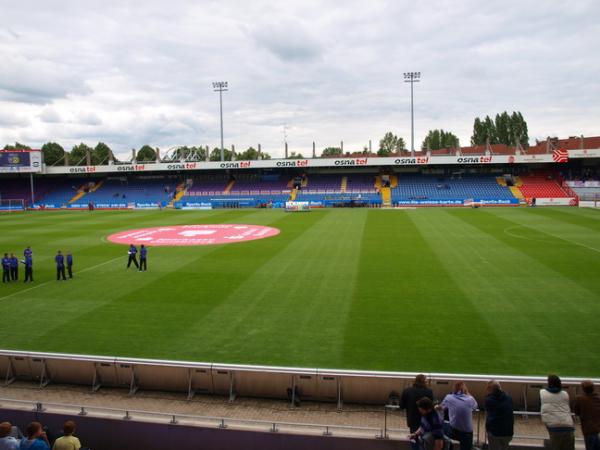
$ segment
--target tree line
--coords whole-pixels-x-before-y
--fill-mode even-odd
[[[521,112],[515,110],[510,114],[506,111],[496,114],[493,120],[488,114],[483,118],[475,117],[471,139],[471,145],[502,144],[513,146],[518,143],[524,147],[529,146],[528,126]],[[44,155],[44,164],[49,165],[63,164],[66,157],[70,165],[87,165],[88,152],[91,165],[107,164],[111,156],[115,162],[119,162],[114,156],[109,146],[99,141],[94,148],[84,143],[76,144],[69,152],[56,142],[47,142],[42,147]],[[172,161],[187,160],[206,161],[207,152],[209,161],[221,161],[221,149],[198,146],[184,146],[176,149],[170,156]],[[426,151],[447,148],[458,148],[460,145],[458,137],[452,132],[441,129],[433,129],[428,132],[421,145],[421,150]],[[380,140],[375,155],[384,157],[393,155],[406,150],[406,141],[389,130]],[[243,160],[272,159],[268,153],[259,151],[253,147],[249,147],[241,152],[234,152],[230,149],[224,149],[224,160]],[[145,145],[136,151],[136,162],[150,162],[156,160],[159,149],[149,145]],[[321,157],[340,157],[345,155],[342,147],[327,147],[321,151]],[[18,142],[13,145],[5,145],[4,150],[19,149],[29,149],[31,148]],[[300,159],[305,158],[301,153],[291,152],[289,159]],[[372,155],[368,147],[363,147],[362,155]]]
[[[48,142],[41,146],[44,158],[44,163],[49,166],[56,165],[63,165],[67,159],[69,165],[79,166],[88,165],[88,152],[90,165],[98,165],[107,164],[111,158],[116,163],[121,162],[112,152],[111,148],[103,142],[98,142],[94,148],[84,143],[73,146],[71,150],[67,151],[59,144],[55,142]],[[221,149],[216,147],[211,150],[207,147],[184,146],[175,149],[169,157],[173,161],[188,160],[205,161],[208,153],[208,161],[221,161]],[[254,147],[250,147],[239,153],[228,149],[224,149],[225,160],[245,160],[272,159],[267,152],[259,152]],[[155,162],[160,150],[149,145],[144,145],[136,151],[136,162]],[[5,145],[4,150],[32,149],[28,146],[17,142],[13,144]],[[160,155],[162,159],[168,155]]]

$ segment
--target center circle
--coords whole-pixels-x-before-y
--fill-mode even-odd
[[[167,226],[137,229],[119,232],[106,237],[110,242],[127,245],[131,244],[151,246],[188,246],[207,245],[226,244],[256,240],[275,236],[281,233],[279,229],[271,227],[246,224],[204,224],[202,225],[189,225]]]

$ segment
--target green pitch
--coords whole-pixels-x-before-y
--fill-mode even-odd
[[[96,212],[42,212],[1,214],[0,251],[22,251],[27,244],[34,249],[35,283],[0,285],[0,348],[200,361],[313,367],[461,373],[541,374],[556,372],[564,376],[600,376],[600,211],[573,208],[489,209],[351,210],[326,210],[301,213],[264,210]],[[247,223],[280,227],[279,236],[257,241],[217,246],[150,248],[148,273],[126,270],[126,247],[106,242],[105,236],[121,230],[155,226],[205,223]],[[74,251],[75,280],[55,282],[53,257],[57,249]]]

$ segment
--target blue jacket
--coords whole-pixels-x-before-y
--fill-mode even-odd
[[[11,265],[11,260],[9,257],[5,257],[3,258],[2,259],[2,265],[3,269],[7,270],[10,269]]]
[[[11,259],[10,257],[11,264],[11,268],[18,268],[19,262],[19,261],[17,257],[12,257]]]
[[[64,267],[64,257],[62,254],[58,254],[55,256],[55,260],[57,268],[61,268]]]
[[[73,256],[70,254],[68,254],[66,258],[67,262],[68,267],[73,265]]]
[[[137,253],[137,248],[134,246],[130,246],[129,250],[129,254],[132,255],[136,255]]]
[[[22,263],[24,263],[26,267],[31,268],[32,266],[32,257],[31,255],[27,255],[26,257],[25,255],[25,261]]]
[[[147,248],[145,247],[140,249],[140,258],[146,258],[147,256]]]
[[[493,436],[498,437],[513,436],[514,433],[513,428],[514,421],[513,410],[513,402],[511,397],[503,391],[491,394],[485,397],[486,421],[486,430]]]

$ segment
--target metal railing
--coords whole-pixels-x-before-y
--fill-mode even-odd
[[[0,398],[0,409],[28,410],[34,413],[50,413],[134,421],[178,425],[275,433],[278,432],[329,436],[386,439],[406,441],[409,431],[407,427],[392,427],[388,426],[390,412],[397,412],[400,407],[396,405],[383,405],[383,423],[381,427],[373,427],[363,426],[268,420],[242,419],[232,417],[199,415],[173,412],[163,412],[126,408],[116,408],[97,406],[86,406],[71,404]],[[485,430],[485,411],[477,410],[474,413],[474,445],[479,446],[487,444],[487,434]],[[541,444],[549,437],[540,423],[540,434],[515,434],[512,442],[537,442]],[[540,412],[522,411],[513,411],[514,416],[526,420],[531,417],[540,417]],[[583,439],[577,436],[576,443],[583,444]]]

